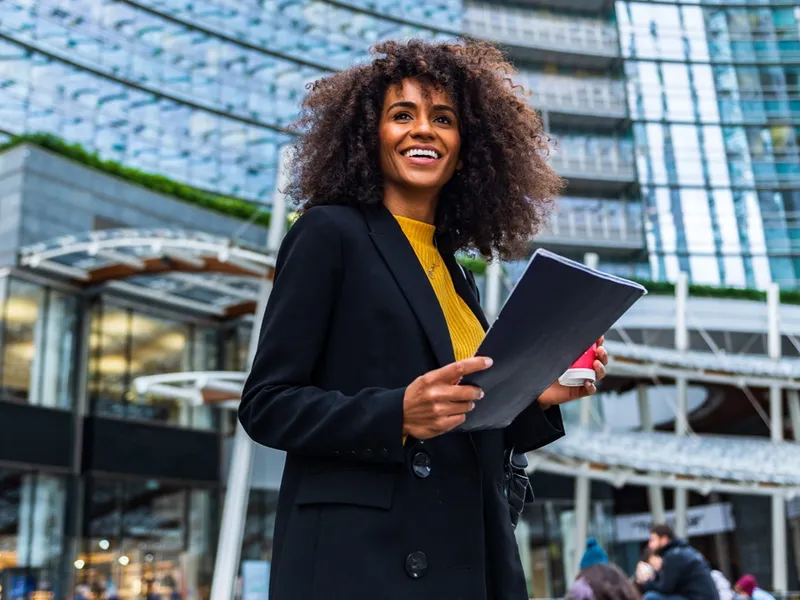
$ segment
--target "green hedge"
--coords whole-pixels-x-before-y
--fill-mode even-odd
[[[164,176],[145,172],[126,166],[114,161],[102,159],[95,153],[90,153],[79,145],[68,143],[53,135],[41,133],[31,133],[13,137],[10,142],[0,145],[0,152],[27,143],[38,146],[92,168],[117,176],[154,192],[171,196],[179,200],[205,208],[237,219],[250,220],[258,212],[253,222],[265,226],[269,226],[269,213],[263,212],[264,208],[256,203],[237,198],[213,194],[170,179]]]
[[[753,289],[729,288],[689,284],[689,295],[693,297],[728,299],[737,299],[762,302],[766,302],[766,292]],[[633,279],[645,287],[651,295],[675,295],[675,285],[668,282]],[[484,274],[486,269],[486,262],[480,258],[459,257],[459,262],[466,268],[477,274]],[[781,290],[780,295],[781,302],[785,304],[800,305],[800,291],[792,290]]]
[[[155,192],[171,196],[175,198],[237,219],[250,220],[254,214],[259,213],[253,222],[265,226],[269,226],[269,214],[264,212],[264,207],[252,202],[237,198],[213,194],[170,179],[164,176],[144,172],[134,168],[124,166],[117,162],[100,158],[96,153],[91,153],[76,144],[71,144],[53,135],[42,133],[31,133],[12,137],[11,141],[0,145],[0,152],[27,143],[35,145],[90,167],[116,176]],[[727,288],[699,285],[689,285],[689,295],[696,297],[749,300],[762,302],[766,301],[766,292],[750,289]],[[457,258],[461,265],[478,275],[485,274],[487,263],[484,259],[461,255]],[[675,287],[672,283],[640,280],[650,293],[656,295],[674,295]],[[781,291],[781,301],[786,304],[800,305],[800,291]],[[288,219],[293,221],[293,214]]]
[[[689,289],[689,295],[695,297],[748,300],[762,302],[766,302],[766,292],[753,289],[729,288],[690,284]],[[645,286],[649,292],[655,295],[675,295],[675,285],[665,282],[637,281]],[[780,299],[782,303],[787,304],[800,305],[800,291],[794,290],[780,290]]]

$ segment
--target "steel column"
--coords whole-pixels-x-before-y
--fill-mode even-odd
[[[237,421],[230,461],[230,466],[220,526],[210,600],[229,600],[233,599],[241,553],[250,488],[254,443]],[[287,183],[286,173],[288,149],[284,147],[281,152],[278,167],[278,177],[267,239],[267,251],[274,255],[277,251],[286,229],[286,209],[287,198],[281,191]],[[262,284],[251,333],[247,366],[249,371],[258,345],[263,314],[272,288],[271,278],[266,278]]]
[[[654,430],[648,395],[648,385],[640,382],[637,386],[637,399],[638,403],[641,427],[642,431],[650,432]],[[656,485],[650,485],[648,488],[648,495],[652,521],[655,523],[664,523],[666,519],[663,495],[661,487]]]
[[[784,497],[780,494],[774,494],[771,500],[772,526],[772,570],[773,574],[772,589],[781,592],[787,590],[788,582],[788,562],[786,520],[786,506]],[[767,293],[768,327],[768,356],[776,361],[781,358],[780,310],[779,284],[772,282],[768,288]],[[770,406],[770,424],[771,438],[773,442],[783,442],[783,412],[782,397],[783,391],[779,384],[772,384],[769,392]]]
[[[486,316],[489,323],[493,322],[499,313],[501,306],[502,265],[499,259],[496,257],[488,263],[485,274],[485,297],[484,304]]]
[[[675,292],[676,296],[675,301],[676,318],[675,329],[675,349],[681,352],[689,350],[689,341],[687,321],[688,277],[685,272],[680,272],[676,284]],[[684,377],[680,377],[675,380],[676,390],[676,408],[675,433],[679,436],[685,436],[688,432],[687,396],[688,392],[688,380]],[[688,531],[687,517],[688,507],[688,490],[675,488],[674,496],[675,532],[679,537],[687,537]]]
[[[581,475],[576,478],[574,499],[575,511],[573,554],[572,566],[574,570],[572,576],[578,572],[579,564],[588,535],[589,525],[591,496],[590,491],[590,481],[587,476]],[[591,424],[593,398],[588,397],[580,400],[580,427],[589,428]],[[587,253],[584,257],[584,262],[588,267],[596,269],[599,261],[598,255],[594,253]]]

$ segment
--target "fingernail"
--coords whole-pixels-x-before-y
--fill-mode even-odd
[[[478,399],[482,399],[483,398],[485,394],[483,390],[479,390],[478,395]]]
[[[493,359],[489,358],[485,358],[484,360],[486,367],[491,367],[493,364]]]

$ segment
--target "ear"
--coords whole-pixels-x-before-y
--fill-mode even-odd
[[[456,167],[456,171],[461,171],[463,168],[463,160],[459,159],[459,160]]]

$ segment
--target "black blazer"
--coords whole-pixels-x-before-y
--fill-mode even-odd
[[[432,287],[402,231],[385,206],[371,207],[324,206],[310,209],[290,229],[279,251],[272,293],[265,312],[257,354],[243,393],[238,417],[254,441],[287,452],[276,519],[270,583],[270,600],[525,600],[528,596],[502,484],[504,452],[509,447],[528,452],[564,435],[559,408],[542,411],[536,402],[507,429],[474,433],[450,433],[424,442],[413,438],[402,444],[403,397],[406,386],[418,376],[455,360],[445,319]],[[445,237],[436,240],[458,292],[487,328],[476,294],[456,261]]]

